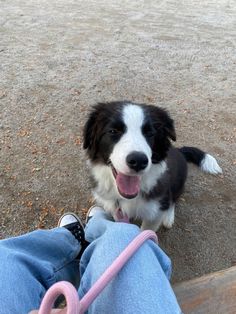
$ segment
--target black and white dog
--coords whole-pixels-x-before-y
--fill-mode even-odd
[[[214,157],[194,147],[174,148],[169,140],[176,141],[176,135],[173,121],[165,110],[155,106],[122,101],[120,102],[100,103],[94,106],[92,111],[84,128],[84,142],[83,146],[87,151],[92,174],[95,181],[94,196],[97,203],[114,216],[117,208],[121,209],[123,214],[131,218],[137,218],[142,220],[142,229],[151,229],[156,231],[162,223],[165,227],[170,228],[174,222],[174,215],[175,203],[183,191],[187,173],[187,161],[196,164],[204,171],[214,174],[223,172]]]

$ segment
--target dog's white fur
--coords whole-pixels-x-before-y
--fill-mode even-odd
[[[207,153],[201,163],[200,168],[205,172],[213,174],[217,174],[222,173],[222,169],[221,168],[218,164],[216,160],[212,155],[208,154]]]

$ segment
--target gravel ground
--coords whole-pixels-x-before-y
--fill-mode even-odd
[[[91,202],[90,182],[81,143],[81,131],[91,106],[98,101],[106,101],[128,99],[162,106],[168,109],[175,120],[178,138],[177,145],[195,145],[216,156],[224,172],[223,176],[213,176],[201,173],[197,168],[190,167],[186,190],[177,207],[175,224],[170,231],[160,230],[159,235],[160,244],[172,259],[174,268],[173,281],[176,282],[228,267],[236,263],[236,216],[235,212],[236,176],[236,8],[235,1],[221,0],[189,1],[132,1],[28,0],[0,1],[0,202],[1,209],[0,224],[0,238],[16,235],[38,228],[49,228],[55,225],[62,212],[70,210],[84,215]]]

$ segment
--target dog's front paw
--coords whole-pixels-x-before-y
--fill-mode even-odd
[[[161,220],[157,220],[159,221],[151,221],[153,222],[147,221],[143,221],[141,227],[141,229],[142,231],[147,230],[153,230],[151,231],[157,232],[161,225]]]
[[[174,222],[175,211],[174,213],[175,206],[173,205],[164,213],[163,217],[163,221],[162,222],[163,226],[169,229],[173,226]]]

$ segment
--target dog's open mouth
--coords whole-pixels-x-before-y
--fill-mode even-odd
[[[138,194],[140,190],[140,177],[138,176],[129,176],[116,171],[116,170],[112,165],[112,170],[114,177],[116,181],[117,187],[120,194],[122,196],[125,198],[130,199],[135,198]]]

